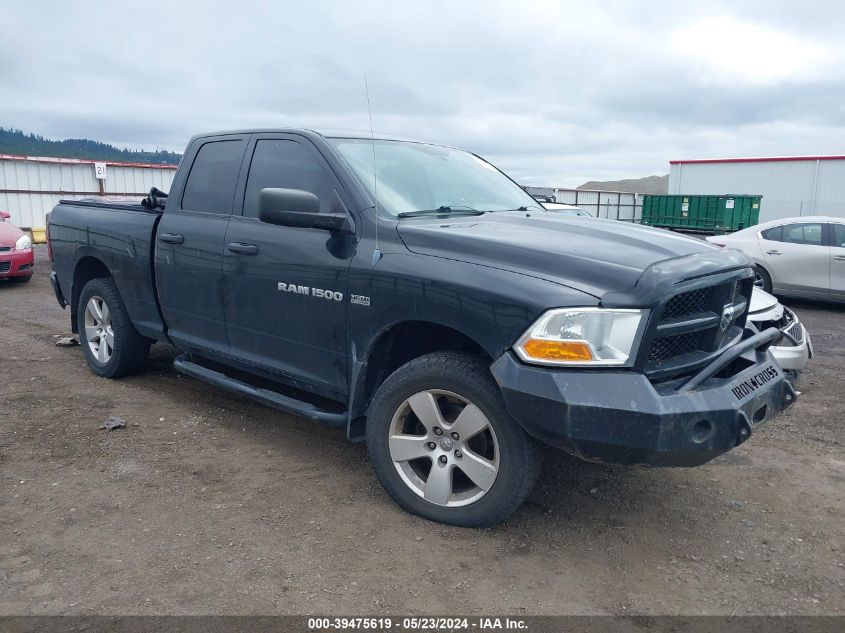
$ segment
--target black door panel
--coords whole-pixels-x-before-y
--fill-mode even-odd
[[[160,301],[170,337],[173,341],[192,346],[223,351],[227,346],[226,332],[223,308],[222,263],[223,243],[230,216],[196,213],[173,213],[162,218],[161,226],[170,231],[176,231],[186,236],[182,242],[174,244],[159,239],[156,251],[156,279]]]
[[[227,252],[225,259],[226,317],[233,355],[256,364],[315,383],[343,390],[346,383],[346,293],[348,261],[333,259],[326,249],[326,243],[331,237],[327,232],[310,229],[291,229],[267,225],[255,219],[232,218],[226,238],[252,242],[260,248],[257,254],[248,256]],[[329,290],[335,293],[330,300],[318,297],[316,290]]]
[[[342,395],[348,391],[347,294],[348,272],[351,255],[354,251],[355,235],[340,236],[324,230],[271,225],[258,220],[257,199],[261,188],[274,187],[307,190],[319,197],[322,211],[331,212],[337,203],[339,186],[327,166],[313,147],[287,136],[258,136],[250,143],[251,164],[245,185],[243,215],[234,215],[227,229],[224,263],[225,313],[232,355],[275,372],[328,388]]]
[[[235,190],[248,136],[227,136],[204,140],[185,157],[184,164],[191,165],[181,200],[170,200],[158,228],[155,257],[156,282],[162,310],[170,339],[188,349],[211,350],[226,353],[229,347],[224,315],[223,276],[224,241],[233,206]]]

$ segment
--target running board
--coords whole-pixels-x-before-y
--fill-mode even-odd
[[[179,372],[252,399],[285,412],[302,416],[334,426],[346,426],[348,419],[347,412],[336,413],[323,410],[310,403],[295,399],[267,389],[259,388],[216,371],[190,361],[183,355],[175,359],[173,363],[174,369]]]

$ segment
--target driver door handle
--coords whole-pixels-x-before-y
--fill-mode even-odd
[[[247,255],[257,255],[259,252],[259,246],[252,244],[237,243],[233,242],[227,244],[227,248],[230,252],[242,254]]]
[[[184,237],[183,235],[168,233],[163,233],[159,235],[159,240],[163,242],[175,244],[180,244],[184,243]]]
[[[845,255],[837,255],[839,256],[834,256],[834,259],[837,261],[845,261]]]
[[[775,250],[769,250],[765,252],[770,255],[780,255],[782,254],[781,251]]]

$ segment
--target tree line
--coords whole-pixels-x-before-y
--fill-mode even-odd
[[[156,164],[178,164],[181,154],[163,150],[150,151],[121,149],[109,144],[82,138],[77,139],[51,140],[35,134],[27,134],[18,129],[0,127],[0,154],[9,154],[29,156],[38,156],[124,162],[138,162]]]

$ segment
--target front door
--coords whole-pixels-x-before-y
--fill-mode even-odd
[[[776,289],[799,291],[806,293],[827,293],[830,288],[830,249],[825,239],[825,224],[816,222],[799,222],[763,231],[760,245],[767,263],[772,271],[773,283]]]
[[[212,137],[197,147],[192,147],[182,164],[191,166],[180,200],[169,200],[157,229],[155,253],[155,273],[157,290],[169,337],[182,348],[201,353],[206,350],[225,353],[228,349],[223,296],[223,258],[225,233],[232,213],[234,196],[241,164],[249,136]]]
[[[225,315],[232,352],[238,359],[285,377],[298,387],[320,386],[336,394],[348,393],[347,363],[348,351],[347,333],[348,270],[356,242],[355,235],[337,235],[324,230],[278,226],[261,222],[258,218],[258,193],[265,188],[285,188],[309,191],[319,197],[321,212],[343,211],[341,187],[322,156],[308,140],[294,135],[254,135],[247,150],[249,171],[237,197],[243,193],[241,215],[236,211],[227,228],[224,257]]]

